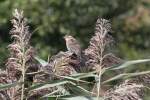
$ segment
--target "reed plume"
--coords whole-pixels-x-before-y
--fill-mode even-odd
[[[8,62],[6,63],[7,71],[9,75],[10,77],[11,75],[11,80],[13,80],[13,82],[17,82],[18,81],[23,83],[21,87],[21,97],[19,99],[23,100],[24,98],[24,91],[25,89],[24,84],[26,77],[25,75],[27,70],[30,66],[29,62],[33,57],[33,49],[29,44],[29,42],[31,35],[30,31],[29,33],[29,28],[27,24],[27,20],[23,15],[23,11],[18,11],[20,10],[15,9],[13,13],[13,20],[12,18],[11,22],[13,26],[13,27],[10,32],[11,37],[13,40],[13,41],[8,47],[10,53],[10,57],[8,58]]]
[[[55,55],[50,58],[47,65],[43,66],[40,67],[39,71],[40,73],[36,75],[35,75],[34,79],[34,83],[43,83],[49,81],[60,80],[64,79],[65,76],[68,76],[73,74],[77,72],[76,71],[73,66],[78,66],[78,59],[74,60],[73,61],[72,56],[73,56],[75,55],[70,55],[70,53],[66,52],[59,52],[59,53]],[[31,91],[30,93],[29,100],[33,98],[37,98],[44,95],[51,93],[55,91],[58,91],[54,94],[60,94],[58,95],[62,94],[60,95],[64,94],[62,93],[62,89],[59,88],[61,87],[54,86],[56,87],[45,88],[47,89],[42,89],[37,91],[35,90],[36,91]],[[65,89],[68,89],[67,85],[63,85],[63,89],[64,88],[66,92],[67,90]]]
[[[113,89],[108,91],[105,96],[105,100],[144,100],[142,99],[144,95],[143,88],[144,90],[144,86],[142,84],[138,84],[130,81],[128,80],[124,80],[126,81],[121,84],[122,85],[117,86]]]
[[[11,81],[8,76],[7,72],[5,71],[0,70],[0,84],[6,84],[10,82]],[[10,95],[8,94],[8,90],[0,90],[0,100],[10,100]]]
[[[107,33],[111,32],[111,25],[109,21],[104,19],[101,19],[99,18],[96,23],[95,31],[95,35],[91,38],[90,43],[90,44],[87,49],[85,49],[84,53],[88,59],[86,63],[87,63],[87,67],[88,66],[94,67],[91,69],[97,69],[97,71],[100,67],[109,67],[115,64],[116,64],[120,63],[121,59],[117,57],[112,53],[110,51],[108,48],[112,43],[113,45],[114,40],[112,36]]]
[[[120,63],[120,59],[110,52],[108,50],[108,46],[109,48],[110,44],[112,44],[114,40],[114,39],[107,33],[111,31],[111,25],[109,21],[104,19],[101,19],[99,18],[96,23],[95,31],[95,35],[91,38],[89,47],[86,49],[84,53],[87,58],[86,65],[87,66],[93,67],[91,68],[97,71],[98,79],[97,77],[98,81],[97,88],[98,93],[97,97],[99,98],[101,83],[101,76],[103,68],[109,67],[115,64]]]

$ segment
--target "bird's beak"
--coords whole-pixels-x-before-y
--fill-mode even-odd
[[[66,35],[62,38],[66,39],[67,37],[67,35]]]

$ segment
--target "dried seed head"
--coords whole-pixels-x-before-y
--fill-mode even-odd
[[[29,93],[29,97],[28,95],[27,100],[37,100],[41,97],[45,95],[49,94],[59,89],[56,87],[52,87],[50,88],[44,89],[31,91]],[[51,94],[54,95],[59,94],[60,95],[59,91],[60,92],[59,90],[58,92]]]
[[[9,77],[10,75],[14,81],[15,78],[15,80],[20,78],[22,69],[22,62],[24,58],[26,63],[27,62],[31,59],[33,58],[34,52],[33,48],[29,46],[29,41],[31,36],[31,32],[30,34],[27,24],[27,21],[25,17],[24,19],[23,12],[24,11],[20,11],[16,9],[15,9],[13,13],[13,20],[12,18],[11,22],[13,26],[12,30],[10,32],[11,37],[13,40],[12,45],[11,43],[8,47],[10,54],[10,58],[8,58],[8,60],[6,64],[8,75],[9,73]],[[27,64],[26,67],[28,66]]]
[[[55,59],[52,64],[53,66],[53,71],[55,75],[59,77],[60,76],[67,76],[77,72],[75,70],[70,64],[70,58],[66,56],[62,56],[62,57]]]
[[[87,62],[86,60],[86,66],[92,66],[92,69],[98,69],[94,66],[99,65],[102,67],[106,67],[113,66],[111,65],[118,63],[116,64],[120,63],[121,60],[115,56],[111,53],[108,52],[107,49],[113,41],[113,40],[112,36],[111,36],[107,33],[111,31],[111,25],[108,20],[102,19],[98,19],[96,23],[95,34],[92,38],[91,38],[89,47],[86,49],[85,49],[84,53],[87,59],[86,58]]]
[[[0,70],[0,82],[1,84],[5,84],[9,82],[9,79],[6,71],[4,71]]]
[[[27,20],[23,15],[23,11],[18,11],[20,10],[15,9],[13,13],[13,19],[11,21],[13,27],[12,28],[9,34],[10,34],[13,41],[8,47],[9,53],[10,51],[10,56],[6,64],[6,72],[7,72],[10,79],[10,82],[8,83],[12,83],[17,81],[20,80],[21,76],[22,76],[22,72],[24,71],[26,72],[29,67],[31,67],[32,64],[31,59],[33,59],[34,53],[32,47],[30,47],[29,42],[31,35],[30,31],[29,33],[29,28],[27,24]],[[20,85],[13,87],[9,89],[8,90],[7,92],[10,98],[14,100],[20,100]]]
[[[141,83],[147,86],[150,86],[150,74],[143,74],[145,75],[140,75],[133,78],[132,77],[132,81],[137,83]]]
[[[113,90],[108,91],[105,96],[105,100],[144,100],[142,99],[144,94],[143,95],[143,90],[144,86],[142,84],[138,84],[130,82],[129,82],[127,79],[124,83],[118,86]]]

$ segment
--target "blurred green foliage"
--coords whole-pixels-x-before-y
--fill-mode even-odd
[[[112,34],[116,41],[115,43],[116,47],[116,51],[120,57],[130,59],[147,58],[149,53],[150,47],[150,11],[149,13],[150,7],[150,0],[1,0],[0,3],[0,60],[1,64],[6,59],[8,52],[6,47],[11,41],[8,33],[11,28],[10,20],[12,16],[12,12],[14,8],[23,9],[26,17],[28,18],[30,29],[33,34],[31,41],[32,46],[33,46],[37,49],[38,55],[47,60],[47,56],[57,53],[60,50],[65,50],[65,44],[63,38],[64,34],[70,34],[74,36],[79,39],[81,43],[83,48],[87,48],[89,40],[91,36],[94,32],[95,23],[97,18],[100,17],[107,19],[111,19],[113,30]]]

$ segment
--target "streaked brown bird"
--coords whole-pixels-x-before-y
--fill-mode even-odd
[[[76,54],[80,59],[81,57],[81,47],[78,41],[73,37],[69,35],[66,35],[64,38],[66,42],[66,46],[68,51],[74,54]]]

